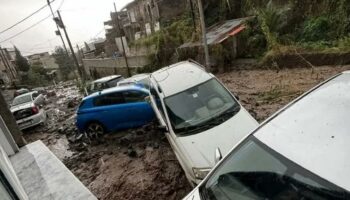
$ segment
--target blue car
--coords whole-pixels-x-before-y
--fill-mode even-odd
[[[79,131],[82,132],[86,132],[91,135],[101,135],[105,133],[131,128],[140,127],[152,121],[155,117],[154,111],[149,103],[144,100],[149,95],[148,90],[137,86],[123,86],[121,87],[116,87],[91,94],[91,95],[84,98],[77,112],[77,120],[76,124]]]

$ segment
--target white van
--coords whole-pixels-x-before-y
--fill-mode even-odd
[[[258,122],[247,112],[230,92],[223,85],[215,76],[205,71],[199,64],[189,61],[185,61],[167,67],[155,72],[150,75],[150,97],[152,106],[157,116],[169,142],[175,153],[188,179],[192,185],[196,185],[205,177],[215,164],[214,156],[215,151],[219,151],[225,156],[233,146],[234,146],[258,126]]]
[[[313,200],[326,199],[350,199],[350,125],[349,121],[350,105],[350,72],[345,72],[326,81],[305,94],[282,109],[263,123],[252,133],[236,146],[232,150],[188,196],[184,200],[204,200],[287,199],[309,199]]]

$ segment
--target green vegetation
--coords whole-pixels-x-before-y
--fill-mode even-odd
[[[17,68],[18,66],[19,71],[24,72],[28,72],[30,67],[30,66],[27,59],[26,58],[22,56],[21,52],[18,50],[16,46],[14,47],[15,49],[15,61]]]
[[[72,57],[67,54],[65,50],[61,47],[58,47],[54,50],[56,51],[52,54],[55,59],[56,64],[58,64],[61,73],[64,80],[69,80],[73,77],[71,75],[74,71],[74,63]]]
[[[163,66],[171,64],[173,60],[173,56],[176,55],[176,48],[186,42],[191,41],[191,39],[195,37],[193,27],[192,21],[189,15],[185,15],[180,19],[175,21],[168,26],[164,28],[150,36],[136,41],[131,46],[144,46],[153,48],[156,52],[154,54],[150,54],[149,57],[151,64],[139,70],[138,69],[138,73],[148,72],[153,71]]]

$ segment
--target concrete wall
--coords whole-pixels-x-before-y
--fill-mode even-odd
[[[125,76],[123,77],[127,77],[127,70],[125,61],[124,57],[120,57],[116,59],[111,58],[101,59],[83,59],[84,67],[86,74],[92,78],[97,75],[95,78],[111,75],[115,74],[119,74]],[[128,57],[128,60],[129,66],[132,72],[134,72],[139,68],[149,64],[149,60],[148,60],[147,56],[131,56],[133,57]],[[93,74],[97,72],[97,74]]]

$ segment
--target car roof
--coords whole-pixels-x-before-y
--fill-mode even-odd
[[[100,83],[107,82],[113,79],[123,77],[120,75],[113,75],[105,77],[104,77],[96,80],[92,82],[95,83]]]
[[[29,91],[29,89],[25,88],[21,88],[15,91],[18,91],[16,92]]]
[[[34,93],[37,93],[37,91],[33,91],[23,94],[19,95],[16,97],[14,98],[19,98],[24,96],[31,95]]]
[[[151,78],[156,81],[158,85],[161,89],[165,97],[181,92],[187,89],[191,88],[212,78],[212,75],[206,72],[200,65],[193,62],[188,61],[184,61],[161,69],[151,74]]]
[[[130,90],[137,90],[141,91],[148,92],[148,90],[140,87],[139,86],[131,85],[127,85],[125,86],[121,86],[109,88],[102,91],[96,92],[84,98],[83,100],[85,100],[96,97],[97,96],[98,96],[115,92],[118,92]]]
[[[146,74],[141,74],[143,75],[137,75],[136,77],[136,75],[125,79],[119,82],[123,83],[136,82],[144,79],[150,76]]]
[[[268,146],[297,164],[319,176],[349,191],[350,191],[350,183],[349,179],[350,175],[350,125],[349,121],[350,105],[350,72],[345,72],[332,78],[320,85],[285,107],[279,112],[263,123],[253,135]]]

